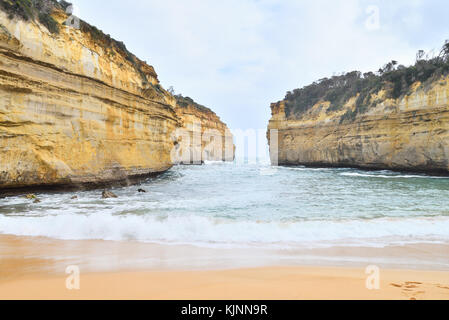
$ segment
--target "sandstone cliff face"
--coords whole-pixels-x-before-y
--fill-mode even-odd
[[[233,136],[228,128],[213,111],[196,103],[189,98],[185,98],[181,96],[176,96],[177,100],[176,112],[182,123],[182,127],[178,130],[177,139],[179,143],[176,150],[175,162],[186,164],[200,164],[206,161],[234,161],[234,151]]]
[[[127,52],[121,43],[100,41],[94,37],[95,32],[89,33],[84,30],[61,25],[68,18],[64,11],[56,8],[51,10],[51,15],[60,25],[60,33],[51,33],[46,27],[34,20],[24,20],[0,10],[0,190],[25,187],[52,185],[70,185],[99,184],[112,181],[125,181],[130,178],[165,171],[173,165],[171,154],[175,144],[172,133],[183,124],[175,111],[177,100],[160,86],[154,69]],[[85,23],[84,29],[91,27]]]
[[[424,87],[416,83],[409,94],[398,99],[389,99],[384,89],[371,99],[376,103],[367,111],[357,115],[352,119],[343,120],[345,114],[355,109],[356,96],[348,100],[342,109],[333,111],[329,102],[321,101],[300,116],[286,116],[285,100],[271,105],[272,115],[268,129],[278,130],[278,141],[270,141],[272,159],[282,165],[342,166],[383,169],[404,170],[449,174],[449,78],[443,77]]]

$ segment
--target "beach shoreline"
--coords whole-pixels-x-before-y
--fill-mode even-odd
[[[227,249],[198,248],[187,246],[169,246],[132,242],[90,241],[68,241],[40,238],[0,235],[0,300],[19,299],[113,299],[161,300],[168,299],[180,300],[229,299],[240,300],[244,299],[287,300],[306,299],[449,299],[449,270],[445,268],[411,265],[407,268],[381,263],[375,257],[380,249],[352,249],[354,255],[360,255],[359,262],[335,262],[349,252],[349,248],[335,248],[324,250],[321,254],[334,255],[329,261],[315,259],[307,260],[302,251],[289,252],[297,259],[281,259],[268,250]],[[444,259],[447,246],[421,246],[414,251],[410,249],[388,248],[388,255],[400,255],[410,251],[409,258],[418,252],[422,255],[433,249],[433,257],[440,254]],[[370,265],[379,268],[380,289],[369,290],[366,284],[370,273],[365,273]],[[66,286],[67,279],[71,276],[71,265],[80,271],[80,290],[69,290]]]

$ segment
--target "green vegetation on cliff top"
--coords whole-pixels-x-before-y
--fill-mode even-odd
[[[23,19],[27,21],[36,19],[48,29],[52,33],[59,33],[59,25],[57,21],[55,21],[51,15],[51,12],[56,8],[63,9],[62,5],[55,0],[0,0],[0,6],[3,10],[9,14],[10,20],[16,16]]]
[[[353,97],[357,97],[355,111],[349,111],[343,115],[341,121],[352,120],[359,114],[364,113],[378,102],[372,97],[381,90],[386,90],[388,97],[396,99],[411,93],[412,84],[420,82],[422,88],[427,88],[429,84],[439,79],[443,76],[449,75],[449,42],[447,40],[440,53],[437,57],[424,58],[425,54],[422,50],[418,52],[416,62],[413,66],[406,67],[394,61],[387,64],[376,73],[370,72],[363,74],[358,71],[351,72],[330,78],[325,78],[318,81],[301,89],[296,89],[291,92],[288,92],[285,98],[285,110],[287,117],[294,118],[298,118],[314,106],[317,102],[330,102],[329,112],[340,110]]]
[[[206,113],[212,113],[214,112],[210,109],[206,107],[195,102],[192,98],[188,97],[185,97],[180,94],[176,95],[174,95],[175,99],[176,97],[177,105],[182,108],[186,108],[190,105],[199,110]]]
[[[8,14],[10,19],[17,18],[27,21],[38,21],[48,29],[52,33],[57,35],[60,31],[60,24],[52,17],[52,13],[56,10],[66,11],[67,7],[71,6],[71,3],[63,0],[59,1],[55,0],[0,0],[0,9],[4,11]],[[142,69],[143,62],[128,50],[123,42],[117,41],[109,35],[105,34],[100,30],[80,19],[80,27],[81,31],[89,35],[93,41],[105,49],[111,54],[117,52],[125,58],[134,68],[140,75],[144,85],[149,83],[147,75]],[[151,76],[158,77],[155,73]]]

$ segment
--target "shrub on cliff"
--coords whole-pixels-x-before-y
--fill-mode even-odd
[[[3,10],[9,14],[9,18],[11,19],[15,16],[18,16],[26,20],[32,19],[34,17],[33,8],[33,1],[31,0],[0,0],[0,5]]]
[[[342,118],[342,121],[353,119],[359,114],[366,112],[369,108],[376,104],[372,99],[372,95],[377,93],[381,90],[386,90],[390,98],[398,99],[402,96],[410,94],[410,90],[413,84],[419,82],[425,89],[429,84],[443,76],[449,75],[449,41],[446,42],[438,56],[424,59],[425,54],[422,50],[418,53],[416,62],[413,66],[407,67],[400,65],[394,60],[388,63],[376,73],[369,72],[362,75],[359,71],[355,71],[330,78],[325,78],[301,89],[296,89],[291,92],[288,92],[285,98],[285,112],[288,117],[298,117],[305,113],[317,103],[321,101],[326,101],[330,102],[329,112],[340,110],[348,101],[351,97],[357,97],[355,111],[346,113]]]
[[[10,19],[16,17],[28,21],[33,20],[38,21],[48,29],[52,33],[58,34],[60,30],[60,25],[51,15],[52,11],[58,9],[64,11],[72,4],[63,0],[59,2],[56,0],[0,0],[0,8],[8,14]],[[111,54],[117,52],[125,58],[141,76],[143,84],[146,85],[149,83],[146,73],[142,69],[141,65],[144,64],[136,56],[129,52],[123,42],[116,41],[109,35],[105,34],[97,28],[81,20],[80,21],[80,27],[81,31],[89,35],[93,41],[102,46],[103,48],[108,49]]]
[[[47,27],[48,30],[52,33],[59,33],[59,24],[50,16],[52,15],[42,12],[38,14],[39,21],[40,23]]]
[[[59,33],[59,26],[58,22],[53,19],[50,14],[56,8],[62,9],[61,5],[55,0],[0,0],[0,8],[8,14],[10,19],[13,19],[14,17],[18,17],[27,21],[36,19],[47,28],[50,32],[55,33]]]
[[[212,112],[212,110],[202,105],[195,102],[192,98],[188,97],[184,97],[180,94],[174,96],[176,99],[178,107],[185,108],[186,108],[189,106],[191,106],[199,110],[207,113]]]
[[[357,71],[330,78],[325,78],[301,89],[296,89],[292,92],[288,92],[286,96],[286,110],[287,116],[294,115],[301,115],[312,107],[317,103],[321,101],[330,101],[329,111],[334,111],[339,109],[351,98],[362,92],[364,97],[361,101],[367,96],[380,88],[380,80],[373,74],[367,74],[363,75]]]

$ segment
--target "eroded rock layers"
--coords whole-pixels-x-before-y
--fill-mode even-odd
[[[173,164],[171,156],[176,143],[172,133],[184,123],[177,113],[176,99],[160,86],[154,69],[130,53],[123,44],[112,39],[93,27],[82,21],[75,27],[63,25],[69,17],[58,2],[40,0],[41,8],[20,7],[23,3],[2,1],[0,16],[0,190],[38,186],[100,184],[113,181],[122,181],[168,170]]]
[[[281,165],[339,166],[441,173],[449,174],[449,78],[445,75],[432,77],[424,84],[418,81],[411,85],[407,92],[394,99],[386,86],[367,96],[368,108],[361,103],[360,92],[349,98],[341,105],[337,107],[324,98],[307,108],[295,113],[287,100],[272,104],[272,117],[269,124],[269,131],[277,132],[270,144],[273,161]]]

